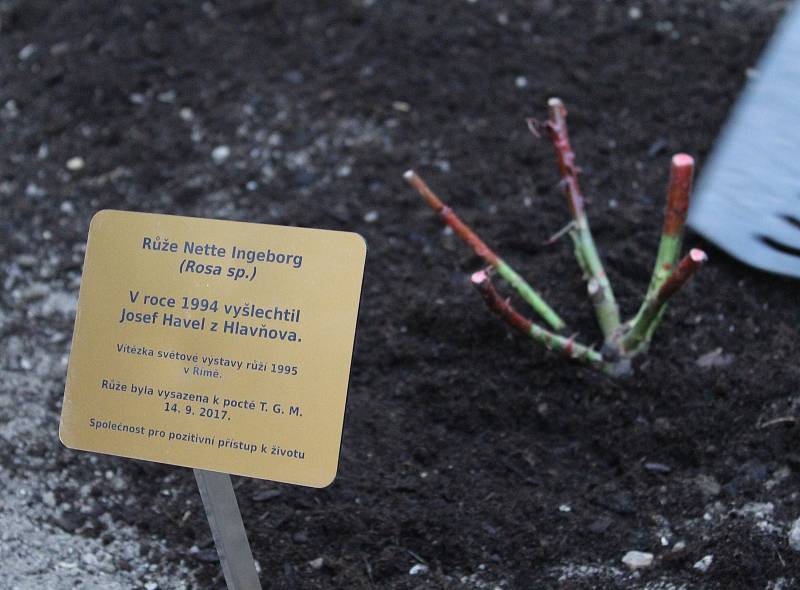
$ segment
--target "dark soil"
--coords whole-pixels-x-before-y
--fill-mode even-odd
[[[758,422],[793,411],[798,390],[797,326],[800,322],[797,284],[747,269],[691,234],[686,243],[708,249],[712,261],[675,301],[635,377],[616,381],[565,361],[518,337],[488,313],[467,279],[481,265],[402,181],[403,170],[413,166],[505,257],[535,284],[586,342],[600,339],[569,244],[542,245],[568,219],[550,146],[527,133],[525,116],[544,117],[547,97],[560,95],[567,103],[595,235],[626,316],[633,312],[647,283],[657,243],[670,153],[688,150],[702,162],[783,7],[784,2],[681,0],[603,1],[291,2],[22,2],[0,1],[0,63],[2,253],[6,256],[79,253],[93,212],[105,207],[359,231],[370,247],[338,480],[322,491],[237,478],[239,500],[265,580],[274,588],[789,588],[800,567],[800,555],[787,546],[788,525],[800,515],[798,429],[789,423],[759,429]],[[95,485],[94,500],[117,518],[170,542],[172,552],[152,559],[190,561],[209,589],[223,586],[191,471],[101,456],[96,463],[60,447],[54,430],[47,466],[80,481],[98,470],[122,468],[133,480],[124,502]],[[631,548],[656,553],[656,563],[639,575],[628,574],[620,559]],[[67,255],[53,279],[73,291],[80,264]],[[725,367],[701,368],[697,358],[719,348],[734,361]],[[210,155],[218,145],[230,146],[231,157],[217,165]],[[705,575],[691,566],[709,553],[714,559]],[[34,323],[6,327],[6,333],[45,328]],[[64,164],[78,155],[86,167],[72,172]],[[408,575],[418,561],[431,567],[425,575]],[[325,564],[316,570],[307,563],[320,556]],[[281,494],[260,501],[266,488]]]

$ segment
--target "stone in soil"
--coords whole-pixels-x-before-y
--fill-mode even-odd
[[[800,552],[800,517],[793,522],[788,537],[788,541],[790,548],[796,551]]]
[[[628,552],[623,556],[622,561],[626,566],[632,570],[644,569],[650,567],[653,563],[654,559],[654,555],[651,553],[633,550]]]

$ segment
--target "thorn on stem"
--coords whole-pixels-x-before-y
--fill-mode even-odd
[[[541,128],[547,125],[539,120],[530,116],[529,118],[526,118],[526,123],[529,130],[533,136],[537,139],[541,139]]]
[[[548,246],[553,244],[561,238],[572,230],[575,226],[574,220],[569,222],[546,240],[543,244]]]
[[[568,356],[572,356],[574,351],[575,345],[575,341],[578,334],[573,332],[566,340],[564,347],[564,353]]]

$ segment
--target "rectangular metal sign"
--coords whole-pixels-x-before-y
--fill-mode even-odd
[[[66,447],[316,487],[330,485],[336,474],[366,252],[365,240],[354,233],[108,210],[97,213],[91,222],[61,418],[60,437]]]

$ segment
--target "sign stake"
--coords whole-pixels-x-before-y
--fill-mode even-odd
[[[205,509],[226,582],[229,590],[262,590],[255,564],[231,480],[228,474],[198,469],[193,469]]]

